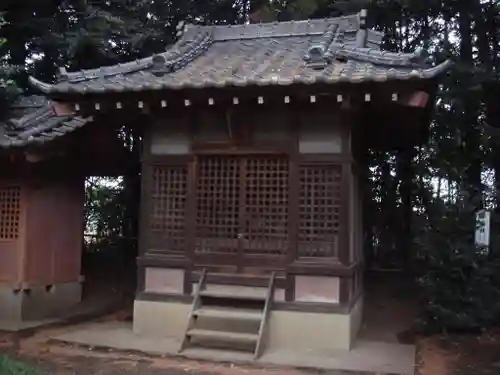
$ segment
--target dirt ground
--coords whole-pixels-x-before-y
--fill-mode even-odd
[[[404,285],[399,275],[381,278],[373,277],[367,280],[365,299],[365,319],[360,335],[366,339],[413,344],[417,345],[416,375],[500,375],[500,330],[487,332],[479,336],[470,335],[421,337],[414,333],[412,326],[418,314],[418,304],[410,285]],[[31,364],[40,369],[44,375],[207,375],[301,375],[315,374],[336,375],[369,375],[357,373],[337,371],[312,371],[279,368],[269,369],[244,367],[228,364],[217,364],[169,358],[151,357],[137,353],[126,353],[67,346],[51,343],[49,338],[69,328],[61,326],[40,330],[35,333],[20,335],[0,332],[0,353]],[[130,305],[116,313],[106,316],[104,320],[122,321],[131,319],[131,310]]]
[[[29,364],[38,369],[45,375],[182,375],[312,375],[316,374],[333,375],[367,375],[369,374],[338,371],[313,371],[284,368],[261,368],[238,366],[230,364],[219,364],[170,358],[151,357],[142,354],[97,350],[49,343],[49,337],[62,331],[66,328],[53,328],[40,331],[29,337],[23,337],[13,334],[0,334],[0,353]]]
[[[462,335],[440,336],[422,338],[418,340],[418,375],[500,375],[500,330],[492,330],[478,336],[470,335]]]
[[[41,331],[29,337],[23,337],[13,334],[0,334],[0,354],[5,354],[34,366],[48,375],[207,375],[307,375],[315,374],[334,375],[369,375],[359,373],[330,371],[326,372],[280,368],[268,369],[244,367],[228,364],[217,364],[168,358],[151,357],[139,354],[97,350],[53,344],[47,341],[49,337],[66,328],[53,328]],[[417,337],[416,342],[418,349],[416,375],[500,375],[500,330],[477,336],[451,336]]]

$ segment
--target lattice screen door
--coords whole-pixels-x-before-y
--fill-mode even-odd
[[[288,196],[289,166],[287,157],[274,155],[256,156],[200,156],[197,163],[195,253],[217,253],[240,255],[242,264],[246,255],[258,255],[277,256],[286,255],[288,247]]]

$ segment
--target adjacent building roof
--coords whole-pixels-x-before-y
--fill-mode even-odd
[[[382,33],[366,28],[366,10],[358,14],[336,18],[313,20],[226,26],[182,26],[181,39],[164,53],[127,63],[70,73],[62,69],[59,81],[51,85],[31,77],[31,83],[43,93],[97,93],[194,88],[281,85],[325,83],[330,84],[341,82],[355,83],[372,81],[381,82],[392,80],[431,79],[447,69],[451,65],[448,61],[433,67],[429,66],[420,52],[410,53],[394,53],[381,50]]]
[[[4,122],[0,122],[0,148],[19,147],[31,144],[41,144],[52,140],[80,128],[93,118],[84,118],[70,114],[58,114],[54,103],[41,96],[31,96],[29,97],[23,97],[13,105],[13,109],[12,118]]]

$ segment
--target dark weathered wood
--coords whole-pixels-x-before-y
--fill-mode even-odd
[[[288,206],[288,238],[289,242],[288,251],[288,264],[293,263],[297,257],[299,223],[300,179],[300,156],[298,151],[299,147],[301,122],[301,116],[300,107],[296,107],[294,111],[290,111],[291,131],[294,137],[295,148],[289,155]],[[292,285],[289,279],[288,282],[288,286],[285,293],[288,294],[288,298],[290,298],[290,292]]]
[[[251,146],[237,147],[233,145],[203,144],[197,144],[193,145],[193,151],[195,154],[218,155],[262,155],[287,154],[292,146],[281,143],[277,144],[273,143],[264,143],[259,146]]]
[[[190,260],[185,257],[181,256],[170,256],[163,254],[155,254],[145,253],[147,254],[141,255],[137,258],[137,262],[138,266],[143,267],[168,268],[181,268],[183,269],[189,266]]]
[[[300,179],[299,166],[295,155],[289,158],[289,180],[288,184],[289,188],[288,195],[288,245],[288,263],[293,263],[297,256],[297,249],[299,222]]]
[[[144,292],[145,288],[145,266],[137,264],[137,274],[136,295],[140,293]]]
[[[290,302],[274,301],[273,309],[279,311],[315,312],[318,313],[329,313],[348,314],[364,293],[358,292],[345,307],[338,304],[305,302]],[[163,294],[148,292],[141,292],[136,295],[136,300],[140,301],[161,302],[175,302],[187,304],[191,304],[193,300],[193,295]]]
[[[186,304],[191,304],[193,300],[193,295],[181,294],[164,293],[144,292],[144,291],[136,294],[135,299],[138,301],[161,302],[176,302]]]
[[[340,194],[342,203],[340,206],[339,220],[340,224],[339,239],[339,259],[342,264],[346,265],[350,263],[351,259],[351,230],[354,230],[351,227],[350,212],[352,188],[352,176],[350,163],[345,163],[342,165],[341,184],[341,190]]]
[[[240,188],[239,193],[239,205],[238,232],[237,236],[238,240],[237,242],[238,246],[237,251],[237,271],[242,272],[244,264],[244,241],[246,240],[247,232],[246,224],[247,220],[246,213],[246,177],[247,159],[242,157],[241,161],[239,173],[239,184]]]
[[[329,264],[327,263],[321,263],[314,259],[315,263],[296,262],[296,263],[288,265],[286,269],[288,273],[296,275],[307,275],[330,276],[351,276],[360,269],[364,266],[363,261],[356,262],[358,263],[353,263],[348,266],[336,263]]]
[[[196,228],[196,220],[197,216],[196,207],[196,181],[197,163],[197,159],[193,157],[190,161],[187,167],[188,169],[187,194],[186,200],[185,221],[185,232],[186,240],[185,255],[191,259],[194,253],[195,244]]]
[[[340,278],[339,279],[339,301],[340,305],[344,306],[348,306],[350,300],[352,288],[352,281],[353,281],[352,277],[342,277]]]
[[[287,302],[293,302],[295,298],[295,275],[292,274],[287,271],[286,273],[285,300]]]
[[[226,265],[231,266],[240,264],[241,258],[239,254],[215,253],[195,253],[193,257],[193,261],[195,264],[206,265],[216,265],[221,266]],[[277,270],[284,269],[287,262],[286,256],[263,255],[245,254],[244,257],[244,264],[241,266],[249,267],[275,268]]]
[[[196,317],[194,313],[201,305],[201,301],[200,294],[204,291],[206,284],[206,274],[207,274],[206,270],[203,270],[199,281],[197,289],[194,295],[193,302],[189,316],[187,325],[185,331],[184,337],[179,349],[178,352],[182,352],[188,344],[190,338],[188,333],[193,327]]]
[[[264,142],[252,144],[250,133],[252,124],[242,114],[249,110],[265,108],[246,103],[242,112],[234,116],[235,107],[225,111],[239,128],[234,138],[227,142],[204,143],[196,140],[197,128],[202,127],[202,116],[191,115],[190,128],[193,142],[190,155],[144,156],[145,163],[155,173],[181,168],[186,170],[186,192],[183,219],[179,216],[179,211],[165,213],[164,223],[174,223],[184,219],[183,246],[179,246],[181,233],[170,227],[149,234],[148,254],[165,254],[171,257],[159,257],[149,262],[180,267],[185,270],[185,292],[189,292],[195,268],[206,267],[214,270],[235,267],[236,272],[250,275],[273,271],[290,272],[284,279],[286,300],[292,301],[294,297],[294,274],[350,275],[353,271],[348,267],[338,265],[339,261],[349,265],[349,191],[342,190],[351,187],[346,179],[346,168],[355,165],[349,146],[349,124],[342,124],[342,153],[329,155],[323,154],[298,155],[301,106],[297,106],[289,113],[290,142]],[[167,189],[169,196],[161,207],[179,207],[175,203],[180,190],[174,186]],[[171,173],[167,172],[171,183],[180,180]],[[156,215],[163,214],[157,204]]]
[[[183,283],[183,294],[186,295],[192,295],[193,293],[193,284],[191,280],[192,280],[193,268],[191,263],[184,268]]]
[[[143,156],[143,162],[144,162],[151,166],[182,166],[187,164],[192,158],[190,155],[155,155],[148,153]]]
[[[232,274],[212,273],[208,272],[207,275],[207,283],[211,284],[222,285],[247,286],[250,287],[267,287],[269,284],[269,276],[261,276],[242,274]],[[284,289],[288,286],[285,278],[276,276],[275,279],[275,288],[280,289]],[[191,275],[192,282],[197,282],[201,276],[201,272],[195,270]]]
[[[339,304],[329,303],[302,302],[291,302],[275,301],[273,306],[273,310],[280,311],[306,312],[311,313],[317,313],[340,314],[349,314],[351,307],[347,305],[345,306]]]
[[[152,181],[152,168],[147,162],[141,162],[141,190],[139,216],[139,229],[138,252],[139,256],[137,265],[138,269],[137,280],[137,291],[142,292],[145,287],[145,266],[139,264],[139,259],[146,254],[148,246],[148,238],[150,234],[151,201]],[[142,150],[143,158],[147,158],[150,154],[150,144],[151,146],[150,132],[146,130],[143,140]]]
[[[260,324],[258,335],[258,339],[255,350],[254,355],[255,360],[259,358],[262,354],[264,348],[264,344],[267,332],[266,331],[270,313],[274,301],[275,285],[275,280],[276,274],[272,272],[269,282],[262,318]]]
[[[350,153],[344,152],[346,153],[328,154],[298,154],[298,162],[302,165],[335,165],[342,164],[347,162],[354,163],[354,158]]]

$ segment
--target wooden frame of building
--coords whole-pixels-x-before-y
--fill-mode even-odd
[[[379,50],[383,35],[366,27],[366,11],[341,18],[232,26],[180,26],[181,38],[168,52],[126,64],[73,73],[62,70],[59,81],[51,85],[32,78],[31,83],[54,101],[72,107],[74,115],[102,125],[140,112],[144,134],[142,168],[142,191],[138,288],[134,314],[134,328],[139,334],[168,336],[180,340],[184,351],[192,343],[232,340],[250,346],[257,356],[266,348],[291,345],[300,349],[350,349],[361,321],[363,260],[362,251],[362,192],[364,156],[368,147],[390,148],[422,143],[439,76],[449,68],[449,62],[429,68],[420,53],[393,53]],[[248,318],[247,307],[260,298],[259,331],[252,336],[245,332],[231,332],[231,321]],[[220,307],[246,310],[228,317]],[[205,313],[214,321],[201,321],[202,328],[196,326]],[[219,316],[205,306],[218,305]]]

